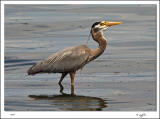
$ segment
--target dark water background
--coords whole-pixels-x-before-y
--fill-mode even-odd
[[[5,5],[5,111],[50,111],[83,110],[123,111],[137,111],[156,110],[156,5]],[[111,27],[104,34],[108,41],[108,45],[104,53],[97,59],[90,63],[77,73],[74,87],[70,87],[70,80],[68,76],[64,79],[63,84],[64,89],[61,93],[58,83],[61,74],[39,74],[35,76],[27,76],[27,71],[30,66],[37,62],[42,60],[51,54],[67,47],[83,44],[87,44],[91,48],[96,48],[97,44],[90,37],[90,41],[87,42],[91,25],[96,21],[102,21],[100,20],[117,21],[121,21],[123,24]]]

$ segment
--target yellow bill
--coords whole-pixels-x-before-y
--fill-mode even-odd
[[[107,21],[104,23],[105,25],[110,27],[110,26],[122,24],[122,22],[113,22]]]

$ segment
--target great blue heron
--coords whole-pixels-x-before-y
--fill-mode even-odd
[[[99,44],[98,48],[94,49],[87,48],[89,47],[85,45],[81,45],[74,47],[70,47],[55,53],[51,55],[47,58],[40,62],[32,66],[28,71],[28,75],[33,75],[39,73],[62,73],[59,83],[61,86],[61,83],[65,76],[69,73],[70,75],[71,81],[71,85],[74,85],[74,80],[76,71],[80,69],[89,62],[93,60],[99,56],[103,53],[106,47],[107,43],[104,36],[103,35],[103,31],[110,27],[111,26],[121,24],[121,22],[115,22],[103,21],[99,21],[101,22],[96,22],[92,25],[91,29],[90,33],[91,32],[93,40],[97,42]]]

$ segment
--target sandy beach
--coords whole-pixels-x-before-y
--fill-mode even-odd
[[[6,5],[5,8],[5,83],[5,111],[155,111],[156,109],[156,29],[156,5]],[[33,76],[28,76],[27,71],[33,64],[42,60],[51,54],[67,47],[76,46],[82,44],[86,44],[91,48],[96,48],[97,44],[91,38],[87,42],[91,25],[96,21],[102,21],[100,20],[117,21],[121,21],[123,24],[109,28],[104,34],[108,43],[105,52],[95,60],[86,65],[83,69],[77,72],[74,87],[70,87],[70,80],[68,75],[63,82],[64,91],[60,91],[60,86],[57,84],[60,78],[60,74],[40,74]]]

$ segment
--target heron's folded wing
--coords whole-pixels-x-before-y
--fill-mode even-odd
[[[44,60],[40,63],[39,63],[34,67],[40,70],[40,72],[56,72],[54,73],[63,72],[68,72],[77,70],[85,65],[89,56],[89,53],[85,48],[81,47],[70,47],[72,48],[68,48],[54,54],[53,54]]]

